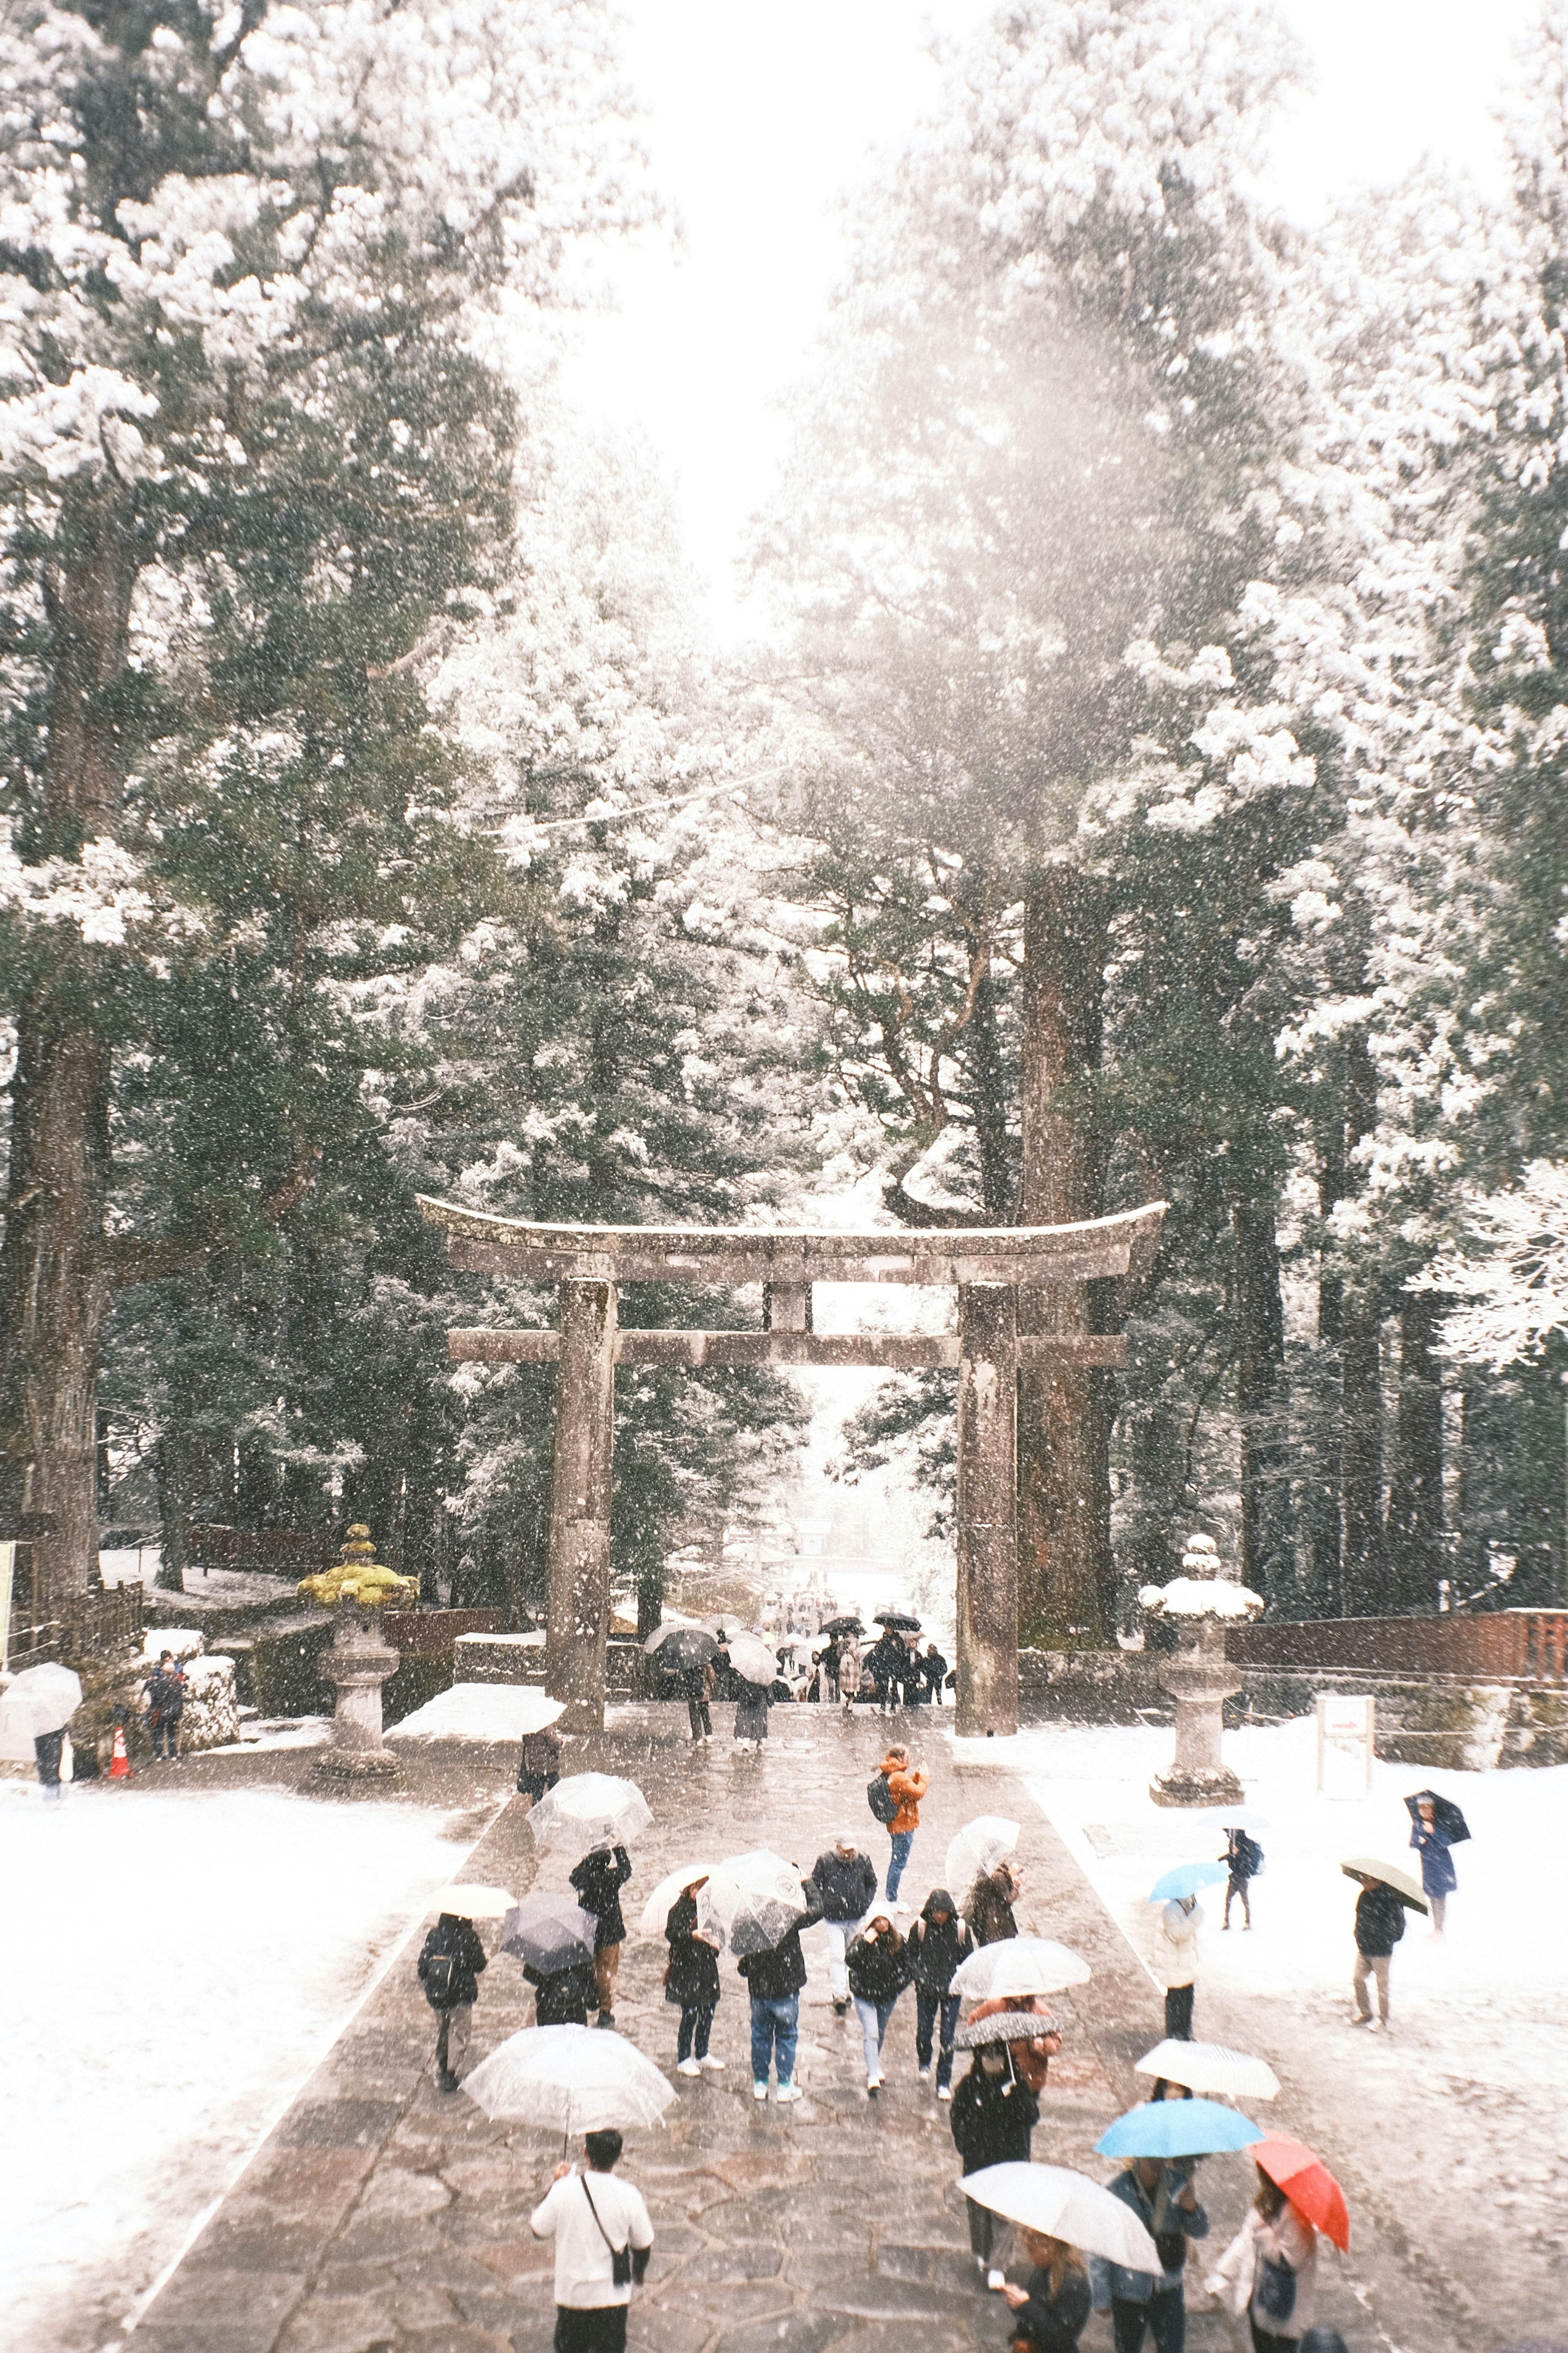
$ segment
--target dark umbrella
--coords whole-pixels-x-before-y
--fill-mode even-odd
[[[568,1896],[543,1893],[528,1895],[507,1915],[500,1950],[514,1956],[541,1976],[548,1976],[594,1957],[596,1920]]]
[[[1404,1799],[1414,1825],[1419,1823],[1419,1806],[1424,1800],[1432,1806],[1435,1828],[1443,1834],[1450,1845],[1468,1841],[1471,1835],[1461,1810],[1454,1801],[1430,1789],[1424,1789]]]
[[[921,1620],[906,1610],[891,1609],[875,1613],[874,1621],[890,1630],[919,1632],[921,1629]]]
[[[666,1625],[658,1628],[645,1642],[645,1651],[658,1659],[661,1663],[683,1668],[702,1665],[717,1660],[720,1647],[714,1636],[702,1627]]]
[[[828,1636],[862,1633],[865,1630],[862,1621],[856,1616],[849,1615],[837,1617],[824,1623],[819,1631]]]

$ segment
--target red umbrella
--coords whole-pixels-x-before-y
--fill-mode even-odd
[[[1335,2178],[1306,2145],[1287,2137],[1270,2137],[1253,2146],[1249,2152],[1258,2168],[1284,2191],[1301,2214],[1320,2231],[1325,2233],[1342,2253],[1349,2249],[1349,2222],[1345,2198]]]

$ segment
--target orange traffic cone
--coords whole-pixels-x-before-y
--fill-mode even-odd
[[[110,1767],[110,1778],[119,1780],[131,1778],[131,1767],[123,1725],[116,1725],[113,1736],[111,1762]]]

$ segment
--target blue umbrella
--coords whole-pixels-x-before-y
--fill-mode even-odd
[[[1098,2152],[1108,2157],[1170,2158],[1237,2150],[1267,2139],[1267,2134],[1238,2112],[1211,2100],[1194,2098],[1160,2101],[1140,2105],[1120,2116],[1097,2144]]]
[[[1225,1882],[1228,1874],[1226,1867],[1218,1862],[1206,1861],[1185,1863],[1174,1867],[1158,1880],[1148,1899],[1152,1903],[1163,1903],[1192,1896],[1204,1887]]]

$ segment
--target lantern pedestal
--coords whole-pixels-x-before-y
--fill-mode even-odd
[[[378,1610],[364,1611],[347,1601],[340,1602],[333,1642],[321,1660],[321,1672],[337,1688],[331,1746],[317,1753],[312,1770],[313,1778],[337,1782],[393,1781],[401,1777],[401,1767],[396,1757],[384,1746],[382,1686],[399,1666],[400,1653],[383,1636]]]
[[[1174,1753],[1171,1767],[1150,1784],[1150,1796],[1157,1805],[1175,1807],[1204,1807],[1222,1802],[1241,1803],[1244,1793],[1239,1780],[1223,1761],[1223,1701],[1242,1690],[1244,1681],[1226,1659],[1223,1620],[1210,1619],[1197,1621],[1178,1654],[1163,1668],[1159,1680],[1176,1703]]]

